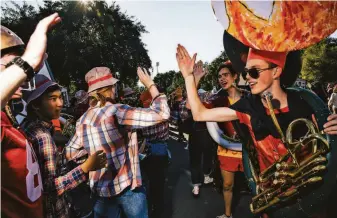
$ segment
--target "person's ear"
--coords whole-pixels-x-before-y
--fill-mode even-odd
[[[281,67],[277,67],[273,69],[273,79],[279,79],[282,73],[282,68]]]
[[[234,74],[234,75],[233,79],[234,77],[234,81],[236,81],[238,78],[238,74]]]

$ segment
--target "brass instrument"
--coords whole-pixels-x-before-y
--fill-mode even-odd
[[[313,185],[321,183],[323,179],[323,174],[327,167],[327,154],[330,150],[329,142],[327,140],[310,120],[300,118],[292,121],[286,131],[286,135],[284,135],[278,122],[271,102],[272,96],[270,93],[266,93],[262,95],[266,101],[274,124],[281,137],[282,141],[287,148],[288,152],[272,165],[263,171],[256,177],[257,195],[253,197],[250,207],[251,211],[255,214],[260,213],[275,206],[276,207],[283,203],[289,202],[304,193],[307,188]],[[294,127],[302,123],[304,123],[308,129],[307,134],[299,139],[293,139],[293,134],[292,134]],[[303,149],[312,151],[305,157],[299,157]]]
[[[206,125],[209,133],[213,140],[219,145],[224,148],[235,151],[242,151],[242,144],[240,140],[240,139],[234,137],[230,137],[226,135],[222,129],[221,130],[217,122],[206,122]],[[212,97],[208,100],[211,101],[218,97],[219,93],[223,90],[222,89],[221,87],[219,90],[214,93],[213,97]]]

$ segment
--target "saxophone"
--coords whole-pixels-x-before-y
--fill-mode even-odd
[[[280,136],[283,143],[286,147],[288,152],[272,165],[259,174],[256,178],[257,195],[253,197],[250,207],[252,213],[257,214],[265,211],[270,208],[279,206],[290,201],[300,197],[306,193],[311,188],[323,182],[323,175],[327,168],[327,164],[328,160],[327,155],[330,151],[329,143],[327,140],[314,124],[309,120],[301,118],[292,121],[288,127],[285,136],[283,133],[275,115],[271,101],[272,97],[271,93],[267,92],[263,94],[263,96],[267,103],[272,120]],[[295,127],[304,122],[308,130],[306,134],[299,139],[293,139],[293,135],[292,133]],[[310,151],[310,154],[305,157],[300,157],[303,149]]]

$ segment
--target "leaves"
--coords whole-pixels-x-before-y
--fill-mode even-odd
[[[122,82],[131,86],[135,85],[137,81],[137,66],[141,66],[147,68],[151,68],[151,62],[144,44],[140,38],[142,33],[147,33],[145,27],[139,22],[121,12],[119,6],[114,3],[109,6],[103,1],[96,1],[88,2],[85,6],[78,1],[44,1],[42,5],[37,9],[25,2],[21,5],[15,2],[7,3],[2,8],[2,25],[6,26],[15,32],[22,38],[24,42],[28,42],[30,36],[39,20],[44,17],[54,12],[58,12],[62,18],[62,23],[54,28],[48,36],[48,61],[56,80],[63,86],[69,87],[73,81],[72,90],[75,83],[76,89],[87,89],[84,79],[86,73],[94,67],[101,66],[109,67],[112,71],[119,74],[119,78]]]
[[[218,81],[218,67],[227,60],[228,60],[227,56],[225,52],[223,52],[209,64],[206,62],[204,65],[205,69],[206,67],[208,71],[208,74],[204,77],[203,78],[200,83],[200,88],[207,90],[211,90],[215,87],[219,88]]]
[[[303,63],[301,75],[302,78],[310,82],[322,82],[320,83],[329,82],[333,82],[337,81],[337,39],[333,38],[327,38],[319,43],[314,45],[310,47],[305,50],[302,56]]]

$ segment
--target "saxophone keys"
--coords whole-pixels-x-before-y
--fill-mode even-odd
[[[277,179],[273,180],[273,185],[285,185],[287,182],[287,180],[282,178],[281,179]]]
[[[296,168],[296,164],[289,163],[283,162],[279,163],[276,164],[276,169],[279,170],[291,170],[295,168]]]
[[[288,172],[282,171],[276,171],[274,174],[274,175],[276,178],[281,177],[286,177],[290,175]]]

